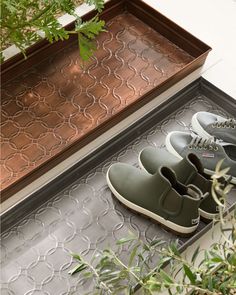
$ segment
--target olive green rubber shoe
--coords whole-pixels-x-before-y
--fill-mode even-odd
[[[111,165],[107,173],[107,184],[116,198],[127,207],[135,211],[153,219],[167,228],[179,234],[188,235],[195,231],[198,226],[200,217],[199,214],[199,206],[204,197],[201,191],[193,185],[185,186],[178,182],[176,179],[175,173],[170,169],[166,167],[159,167],[155,174],[151,175],[139,169],[124,163],[116,163]]]
[[[201,161],[204,167],[204,172],[210,175],[214,174],[215,168],[218,162],[223,159],[222,168],[230,168],[228,174],[231,178],[230,182],[236,185],[236,145],[229,143],[225,143],[216,141],[212,138],[208,139],[205,139],[196,135],[185,132],[178,131],[174,131],[167,134],[166,141],[165,140],[167,150],[171,153],[177,157],[181,159],[190,153],[196,154]]]
[[[208,193],[208,195],[201,203],[199,209],[200,214],[202,218],[206,221],[210,221],[215,218],[218,214],[218,207],[211,194],[211,190],[212,182],[210,177],[205,173],[200,160],[195,154],[191,153],[186,156],[181,160],[164,149],[157,148],[151,147],[147,147],[142,150],[139,155],[139,166],[147,171],[148,173],[153,174],[156,172],[158,168],[164,165],[170,168],[175,171],[178,181],[185,185],[192,184],[196,186],[204,193]]]

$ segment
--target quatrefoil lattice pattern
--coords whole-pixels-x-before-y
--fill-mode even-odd
[[[124,13],[116,17],[107,23],[107,32],[102,33],[97,40],[98,49],[93,59],[82,68],[76,42],[49,57],[45,60],[29,69],[22,75],[13,79],[7,84],[2,87],[2,98],[1,141],[2,147],[1,160],[2,190],[18,181],[58,154],[93,130],[98,126],[107,121],[141,97],[141,96],[173,75],[194,59],[192,57],[132,15]]]

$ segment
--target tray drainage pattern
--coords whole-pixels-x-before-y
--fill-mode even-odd
[[[177,239],[174,235],[166,231],[156,224],[127,210],[114,199],[106,184],[105,175],[110,164],[119,161],[128,163],[137,166],[137,158],[140,151],[145,147],[149,145],[160,147],[164,147],[164,139],[168,132],[174,130],[190,130],[190,120],[193,114],[200,110],[210,111],[227,116],[225,112],[200,93],[191,101],[143,134],[135,140],[77,181],[66,188],[59,194],[55,196],[25,219],[2,235],[1,244],[1,264],[2,272],[1,281],[2,285],[1,290],[1,295],[46,295],[83,294],[93,289],[93,285],[85,286],[79,276],[69,276],[68,271],[74,264],[69,253],[74,252],[81,253],[87,260],[96,249],[102,249],[108,245],[114,248],[116,240],[127,235],[128,230],[131,230],[145,240],[149,239],[155,236],[166,240]],[[231,192],[229,200],[231,205],[235,199],[236,189]],[[180,237],[178,245],[182,245],[189,239]],[[206,225],[201,222],[198,231]],[[127,256],[124,248],[122,255]]]

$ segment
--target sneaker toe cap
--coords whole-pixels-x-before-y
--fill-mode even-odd
[[[170,141],[170,143],[174,148],[176,150],[180,153],[189,145],[192,139],[192,138],[191,134],[186,133],[182,132],[176,132],[172,133],[169,139]]]
[[[217,120],[217,116],[214,114],[207,112],[198,112],[196,118],[197,116],[197,119],[199,123],[203,128],[207,128],[207,126],[212,124],[216,122]]]

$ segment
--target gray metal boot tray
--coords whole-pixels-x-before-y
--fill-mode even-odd
[[[49,295],[66,294],[84,294],[94,286],[85,286],[78,276],[69,277],[68,272],[74,264],[70,252],[77,252],[89,258],[96,249],[103,249],[109,245],[115,248],[116,241],[122,237],[127,236],[129,229],[145,240],[157,237],[167,241],[177,238],[181,252],[211,228],[212,224],[206,224],[201,221],[197,231],[191,238],[180,238],[167,231],[155,223],[128,210],[115,199],[106,184],[106,171],[111,164],[118,161],[125,162],[138,167],[137,161],[139,152],[148,145],[163,147],[166,134],[173,130],[189,130],[192,115],[196,112],[202,110],[218,113],[228,117],[236,107],[235,100],[223,93],[205,80],[201,78],[191,84],[130,127],[121,134],[107,143],[78,164],[32,196],[28,200],[13,208],[2,216],[2,265],[2,294],[45,294]],[[229,195],[228,206],[231,211],[236,202],[236,189],[234,188]],[[123,255],[129,255],[125,251]]]

